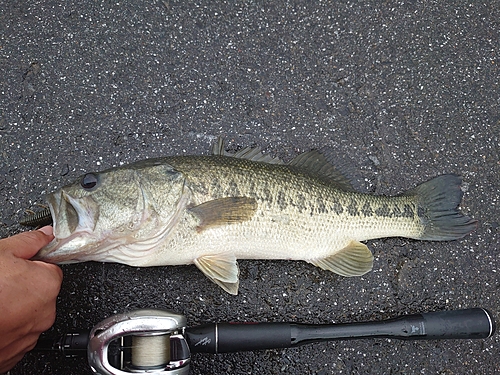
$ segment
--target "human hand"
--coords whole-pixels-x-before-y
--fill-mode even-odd
[[[56,299],[59,292],[62,280],[62,271],[58,266],[38,261],[29,261],[39,250],[53,239],[52,227],[48,226],[35,231],[21,233],[5,239],[0,239],[0,374],[9,370],[30,350],[34,347],[40,334],[50,328],[54,322],[56,309]]]

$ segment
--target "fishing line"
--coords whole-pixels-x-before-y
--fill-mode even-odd
[[[132,336],[131,357],[131,368],[144,369],[148,369],[161,368],[170,362],[170,334],[162,334],[164,335],[144,336]]]

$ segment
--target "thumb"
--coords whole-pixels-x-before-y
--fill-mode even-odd
[[[10,252],[15,256],[19,258],[28,259],[32,258],[41,248],[49,243],[54,237],[52,233],[52,226],[47,226],[34,231],[25,232],[0,240],[0,250],[3,252]]]

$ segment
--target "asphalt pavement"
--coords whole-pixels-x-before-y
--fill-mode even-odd
[[[239,296],[228,295],[199,272],[195,266],[135,268],[117,264],[88,263],[63,266],[64,276],[56,322],[48,334],[53,336],[74,328],[88,328],[112,314],[140,308],[165,308],[186,315],[189,325],[219,321],[289,321],[311,323],[352,322],[393,317],[401,314],[479,307],[489,308],[500,321],[499,275],[500,135],[500,5],[498,1],[272,1],[36,1],[0,1],[0,238],[26,230],[17,224],[27,209],[37,209],[45,194],[76,179],[81,174],[152,157],[177,154],[208,154],[213,140],[222,135],[232,150],[257,144],[270,154],[288,161],[302,151],[323,147],[331,148],[342,165],[349,165],[362,192],[395,195],[444,172],[463,175],[466,189],[461,210],[480,221],[477,231],[459,241],[429,242],[393,238],[367,242],[375,257],[373,271],[358,278],[344,278],[299,261],[240,261],[241,279]],[[311,344],[298,348],[215,355],[193,355],[191,374],[500,374],[499,334],[485,340],[403,341],[380,339]],[[11,371],[11,375],[32,374],[90,375],[86,359],[66,359],[54,354],[30,353]]]

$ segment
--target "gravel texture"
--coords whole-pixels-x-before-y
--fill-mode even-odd
[[[303,262],[277,261],[240,261],[241,275],[240,295],[230,297],[192,266],[139,269],[117,264],[90,263],[62,266],[65,276],[58,304],[58,317],[50,335],[77,327],[86,328],[115,313],[140,308],[166,308],[186,315],[190,326],[210,321],[292,321],[314,323],[347,322],[389,318],[400,314],[472,307],[488,307],[499,320],[500,90],[499,56],[500,8],[498,1],[363,1],[222,1],[29,1],[0,1],[0,238],[25,230],[17,224],[26,209],[43,202],[43,195],[88,172],[165,154],[207,154],[214,139],[222,134],[233,149],[257,144],[267,152],[287,160],[308,149],[329,146],[355,174],[362,191],[394,195],[442,173],[460,173],[468,184],[461,209],[480,221],[479,230],[459,241],[436,243],[393,238],[368,242],[376,257],[373,271],[360,278],[343,278]],[[483,341],[400,341],[383,339],[319,343],[299,348],[220,355],[194,355],[190,374],[499,374],[500,345],[498,335]],[[82,375],[91,373],[85,359],[65,359],[55,355],[30,353],[10,374],[49,374]]]

